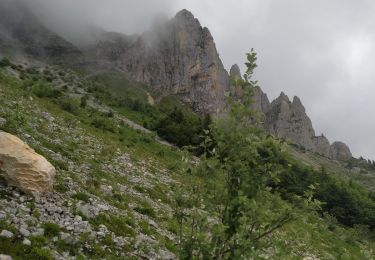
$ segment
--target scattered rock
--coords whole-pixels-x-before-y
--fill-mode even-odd
[[[25,238],[22,243],[22,244],[27,246],[31,246],[31,241]]]
[[[12,257],[8,255],[0,254],[0,260],[12,260],[13,258]]]
[[[0,168],[5,174],[4,176],[8,182],[9,185],[18,187],[23,191],[30,194],[37,194],[52,190],[54,174],[55,176],[55,168],[42,156],[38,154],[32,149],[18,138],[15,136],[4,132],[0,132]]]
[[[28,231],[28,230],[24,228],[20,228],[19,231],[20,232],[22,236],[27,237],[31,236],[30,235],[30,231]]]
[[[7,230],[2,230],[1,234],[0,232],[0,237],[11,238],[15,235],[11,232]]]
[[[94,218],[99,214],[100,209],[91,205],[87,203],[86,204],[82,202],[78,202],[76,206],[78,212],[79,212],[84,216],[89,219]]]
[[[31,234],[34,236],[43,236],[44,234],[44,229],[43,228],[39,228],[34,232]]]

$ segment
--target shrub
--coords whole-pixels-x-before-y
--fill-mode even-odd
[[[125,216],[120,216],[110,215],[100,214],[94,219],[89,221],[95,226],[99,226],[100,224],[104,224],[109,230],[120,236],[132,237],[136,234],[135,233],[132,227],[135,225],[133,217],[131,215]]]
[[[60,226],[54,223],[48,222],[44,222],[42,226],[44,229],[44,235],[47,237],[54,237],[58,235],[60,231]]]
[[[77,99],[73,98],[72,98],[65,96],[65,97],[59,100],[59,104],[62,109],[74,115],[77,115],[79,111],[80,103]]]
[[[88,194],[81,192],[79,192],[75,194],[71,197],[82,201],[83,201],[87,203],[89,202],[89,198],[90,198]]]
[[[115,125],[113,121],[109,119],[104,117],[100,117],[98,116],[93,119],[91,124],[96,128],[101,129],[105,131],[109,131],[110,132],[115,133]]]
[[[0,67],[6,67],[11,65],[11,62],[8,60],[10,59],[4,58],[0,60]]]
[[[144,201],[145,202],[141,202],[139,206],[135,207],[134,210],[141,214],[146,215],[150,217],[155,218],[156,215],[154,210],[148,203]]]

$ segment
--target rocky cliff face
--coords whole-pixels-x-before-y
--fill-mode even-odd
[[[92,70],[116,70],[125,74],[129,78],[149,86],[160,97],[172,95],[177,96],[180,100],[189,105],[197,112],[203,114],[215,114],[226,109],[225,93],[231,91],[238,99],[243,95],[242,91],[231,86],[228,73],[224,68],[219,56],[212,36],[207,28],[203,28],[197,19],[188,10],[182,10],[170,21],[155,24],[151,30],[140,35],[129,36],[117,33],[101,32],[94,44],[86,47],[81,51],[65,40],[49,30],[42,24],[24,7],[19,5],[19,1],[0,0],[0,55],[10,50],[17,50],[43,61],[60,61],[64,63],[83,63]],[[253,91],[253,108],[261,113],[264,129],[276,137],[289,139],[296,144],[309,150],[330,158],[342,160],[351,156],[349,148],[345,145],[337,144],[331,147],[328,140],[323,136],[316,136],[311,122],[299,98],[294,97],[292,101],[283,93],[271,103],[261,88],[257,87]],[[239,66],[235,65],[230,70],[231,79],[242,78]]]
[[[346,160],[352,157],[350,150],[344,143],[336,142],[331,145],[328,140],[324,135],[316,136],[310,119],[306,113],[305,109],[301,101],[298,97],[294,97],[292,101],[289,100],[289,97],[282,92],[279,97],[270,103],[267,96],[260,87],[255,87],[253,90],[253,109],[259,111],[262,116],[263,126],[266,131],[278,138],[288,139],[307,150],[328,158],[336,160]],[[241,79],[241,74],[240,70],[237,65],[233,65],[230,71],[230,77],[233,79]],[[234,93],[235,97],[240,98],[242,94],[241,91],[232,87],[232,93]]]
[[[351,152],[348,146],[345,144],[341,142],[334,142],[330,148],[330,156],[332,159],[341,160],[346,160],[351,158],[352,156]]]
[[[229,79],[227,71],[225,70],[217,52],[214,41],[208,29],[202,27],[197,19],[187,10],[182,10],[170,21],[159,25],[135,39],[129,39],[119,35],[112,35],[111,39],[102,39],[94,49],[95,59],[99,59],[115,65],[117,69],[123,72],[131,78],[152,87],[155,92],[162,96],[171,95],[177,96],[184,102],[188,104],[196,111],[200,113],[215,113],[224,109],[225,105],[225,92],[229,90]]]

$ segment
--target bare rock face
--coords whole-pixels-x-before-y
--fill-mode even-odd
[[[291,139],[294,143],[306,148],[308,150],[314,150],[313,138],[315,134],[311,121],[305,112],[305,109],[298,98],[295,96],[292,103],[287,96],[282,92],[281,95],[271,103],[269,110],[266,114],[266,118],[265,127],[268,132],[276,137],[281,138]]]
[[[352,156],[351,152],[349,148],[345,143],[339,142],[335,142],[331,145],[330,152],[330,158],[334,160],[339,160],[343,161],[352,158]]]
[[[314,152],[320,155],[328,158],[330,157],[330,153],[331,147],[329,142],[327,138],[323,135],[319,136],[314,136],[313,139],[314,148],[313,152]]]
[[[253,109],[259,112],[264,116],[264,114],[268,111],[270,104],[269,100],[267,96],[262,90],[260,87],[257,86],[253,88],[252,93],[252,99],[253,103],[252,108]],[[242,79],[241,72],[239,66],[236,64],[231,67],[230,72],[230,79],[233,80],[237,80]],[[231,91],[235,98],[241,99],[242,95],[243,97],[243,92],[241,88],[236,88],[235,86],[231,86]]]
[[[26,193],[33,194],[43,193],[52,189],[53,181],[56,172],[54,167],[42,156],[38,154],[32,149],[15,136],[4,132],[0,132],[0,169],[3,173],[9,185],[15,186],[17,187]]]
[[[240,69],[238,65],[236,64],[235,64],[231,67],[230,72],[230,74],[229,72],[231,79],[233,79],[237,80],[242,78]]]
[[[220,59],[212,36],[207,28],[203,28],[197,19],[187,10],[182,10],[171,20],[165,23],[159,24],[136,39],[118,35],[111,38],[101,40],[92,53],[95,59],[105,61],[113,65],[132,79],[152,87],[155,92],[162,96],[175,95],[193,108],[198,113],[211,114],[225,109],[225,92],[229,91],[229,77]]]
[[[253,98],[253,106],[252,108],[261,112],[263,113],[261,114],[266,114],[268,111],[270,107],[270,103],[266,93],[264,93],[261,88],[257,86],[253,90],[253,94],[252,92]]]

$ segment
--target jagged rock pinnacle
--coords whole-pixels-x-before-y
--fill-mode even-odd
[[[242,78],[240,69],[238,65],[236,64],[235,64],[231,67],[230,72],[230,76],[231,78],[236,80]]]

